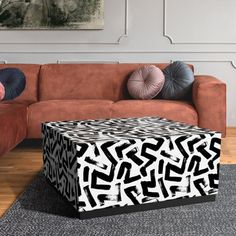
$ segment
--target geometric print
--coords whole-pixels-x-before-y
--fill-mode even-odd
[[[182,198],[188,198],[218,194],[220,146],[222,137],[220,133],[181,123],[155,117],[77,121],[48,122],[42,125],[43,145],[44,174],[57,190],[80,212],[109,208],[120,207],[164,201]]]

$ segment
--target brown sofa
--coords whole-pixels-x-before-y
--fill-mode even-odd
[[[83,119],[95,119],[104,118],[127,117],[158,116],[184,122],[206,128],[219,131],[225,136],[226,128],[226,85],[222,82],[211,76],[196,76],[193,88],[193,97],[192,101],[175,101],[155,99],[151,100],[134,100],[129,97],[126,87],[128,76],[137,68],[145,64],[79,64],[75,65],[61,64],[31,65],[22,64],[10,65],[0,65],[0,68],[9,67],[16,67],[21,69],[25,74],[27,79],[26,90],[16,99],[9,102],[5,101],[0,103],[0,118],[1,122],[0,131],[0,156],[13,148],[24,139],[36,139],[41,137],[41,123],[45,121]],[[165,68],[168,64],[155,64],[161,69]]]

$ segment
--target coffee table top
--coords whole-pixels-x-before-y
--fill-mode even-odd
[[[184,136],[204,134],[209,134],[213,135],[220,132],[208,130],[210,129],[204,129],[194,126],[183,123],[165,119],[166,118],[152,117],[145,117],[141,118],[131,118],[111,119],[89,120],[66,121],[48,122],[42,124],[47,127],[57,131],[62,135],[77,143],[92,143],[102,141],[130,140],[139,139],[153,138],[173,136]]]

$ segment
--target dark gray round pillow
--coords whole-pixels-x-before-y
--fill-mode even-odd
[[[26,80],[25,76],[23,72],[17,68],[5,68],[0,70],[0,82],[3,86],[5,90],[5,95],[3,99],[4,100],[11,100],[15,98],[21,94],[25,88],[26,84]]]
[[[165,82],[161,92],[161,98],[166,99],[174,100],[178,100],[186,98],[191,94],[193,81],[194,81],[194,76],[193,72],[189,66],[183,62],[179,61],[177,61],[172,63],[163,70],[163,72],[165,76]]]

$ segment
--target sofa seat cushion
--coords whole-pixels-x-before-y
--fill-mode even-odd
[[[114,118],[140,117],[149,116],[158,116],[177,121],[179,121],[194,125],[198,125],[198,116],[196,111],[192,105],[186,102],[179,101],[163,100],[123,100],[117,102],[113,104],[111,112],[111,117]]]
[[[29,105],[33,103],[35,103],[35,101],[29,100],[8,100],[6,101],[2,101],[1,100],[0,105],[3,104],[7,104],[5,105],[9,104],[7,105],[14,104],[12,105],[16,104],[20,104],[28,106]]]
[[[96,100],[90,99],[92,100],[55,100],[43,101],[33,104],[29,106],[28,117],[28,133],[27,138],[41,138],[41,122],[52,121],[72,120],[83,119],[95,119],[110,118],[110,108],[113,102],[109,100]]]
[[[25,138],[26,138],[27,124],[27,105],[21,104],[0,104],[0,120],[2,125],[0,127],[0,156],[7,152],[8,151],[13,148]]]

